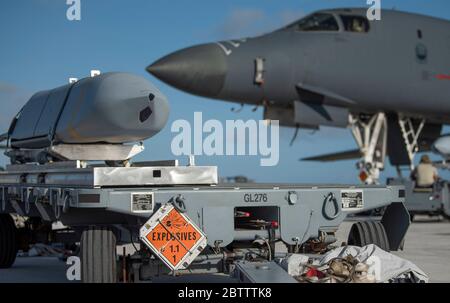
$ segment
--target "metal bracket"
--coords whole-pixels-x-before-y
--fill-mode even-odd
[[[15,211],[19,216],[23,216],[25,215],[22,209],[17,201],[17,200],[12,199],[10,202]]]
[[[50,203],[53,207],[54,214],[57,220],[58,218],[59,220],[61,213],[61,211],[59,206],[60,202],[59,204],[62,194],[62,190],[60,189],[51,189],[50,192]]]
[[[30,212],[31,208],[31,200],[33,196],[33,188],[28,187],[28,188],[23,189],[26,191],[26,196],[24,200],[23,201],[26,215],[27,213],[27,216]]]
[[[48,213],[41,202],[39,202],[39,196],[45,196],[49,192],[48,189],[37,189],[38,191],[43,190],[42,195],[37,195],[35,202],[35,207],[36,205],[37,210],[41,216],[44,220],[45,221],[52,221],[49,214]]]
[[[185,213],[186,211],[185,199],[183,195],[180,194],[175,197],[173,197],[170,199],[170,203],[179,211],[182,213]]]
[[[340,214],[340,209],[339,205],[335,196],[331,191],[325,198],[322,209],[323,214],[325,218],[331,221],[332,220],[336,219]],[[334,214],[330,214],[327,207],[330,203],[332,204],[335,209],[335,210]]]
[[[99,161],[124,161],[132,158],[144,150],[143,144],[125,145],[103,144],[89,144],[91,145],[83,144],[60,144],[51,146],[48,150],[48,153],[59,159],[70,160]]]
[[[63,213],[67,213],[69,210],[71,206],[71,201],[72,203],[73,199],[72,195],[71,190],[64,190],[63,198],[62,209]]]
[[[414,168],[414,158],[416,154],[419,150],[418,141],[426,122],[425,118],[421,120],[419,126],[415,130],[412,119],[404,117],[400,115],[398,120],[399,124],[407,151],[408,155],[411,165],[411,170],[415,169]]]

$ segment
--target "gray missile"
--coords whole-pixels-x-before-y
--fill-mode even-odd
[[[163,129],[168,119],[169,109],[167,98],[152,84],[144,78],[126,73],[113,72],[82,79],[77,82],[34,94],[15,118],[8,132],[9,146],[14,149],[41,149],[60,144],[92,144],[96,143],[109,144],[118,144],[141,141],[153,136]]]
[[[450,157],[450,135],[445,135],[443,136],[442,136],[435,141],[432,147],[432,150],[436,153],[440,155],[445,159],[449,159]]]

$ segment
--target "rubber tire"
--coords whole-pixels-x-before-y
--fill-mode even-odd
[[[116,283],[117,281],[116,261],[117,257],[116,246],[116,237],[111,229],[103,227],[93,227],[83,231],[80,246],[81,272],[81,281],[84,283]]]
[[[379,222],[375,221],[361,221],[363,222],[358,222],[353,225],[350,231],[347,244],[361,247],[372,244],[374,244],[380,248],[388,252],[390,251],[389,242],[386,232],[383,225]]]
[[[10,268],[15,262],[18,250],[17,235],[17,229],[14,222],[13,218],[8,214],[0,214],[0,269]]]

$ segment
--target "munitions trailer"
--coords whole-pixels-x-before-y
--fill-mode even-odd
[[[348,214],[388,206],[381,221],[367,221],[355,223],[348,238],[348,244],[362,246],[373,243],[386,250],[399,250],[409,226],[409,215],[404,206],[405,191],[403,186],[372,186],[269,184],[218,184],[217,167],[188,165],[180,166],[177,161],[134,163],[126,167],[88,164],[81,161],[68,161],[43,164],[19,164],[7,166],[5,171],[0,172],[0,268],[12,266],[24,234],[31,235],[28,240],[45,231],[51,232],[51,222],[61,221],[73,235],[72,243],[79,244],[82,282],[151,281],[158,276],[203,273],[230,273],[238,267],[242,281],[267,282],[267,275],[254,275],[256,264],[266,263],[272,274],[272,282],[294,280],[280,273],[281,267],[269,261],[281,254],[299,252],[313,254],[322,252],[337,241],[335,233]],[[158,244],[145,245],[143,231],[150,231],[152,218],[167,207],[177,212],[180,232],[171,234],[165,241],[178,241],[185,253],[180,253],[180,247],[175,247],[174,262],[170,261],[174,246],[167,243],[158,248]],[[135,246],[136,252],[119,260],[115,246],[129,243]],[[27,218],[26,232],[18,232],[10,213]],[[158,218],[153,220],[165,228],[174,223]],[[196,235],[183,236],[183,228],[190,228]],[[279,251],[277,242],[284,244],[287,252]],[[195,242],[198,235],[203,244]]]

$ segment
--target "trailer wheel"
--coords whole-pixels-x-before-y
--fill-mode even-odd
[[[82,283],[114,283],[117,281],[116,262],[117,253],[116,252],[116,238],[112,230],[108,228],[94,227],[82,232],[80,248],[81,269]]]
[[[374,244],[386,251],[390,251],[389,243],[387,235],[383,225],[379,222],[375,221],[364,221],[353,224],[348,239],[348,245],[353,245],[362,247],[370,244]]]
[[[8,214],[0,214],[0,268],[10,268],[14,264],[17,254],[18,250],[17,239],[17,229],[14,222],[13,218]]]

